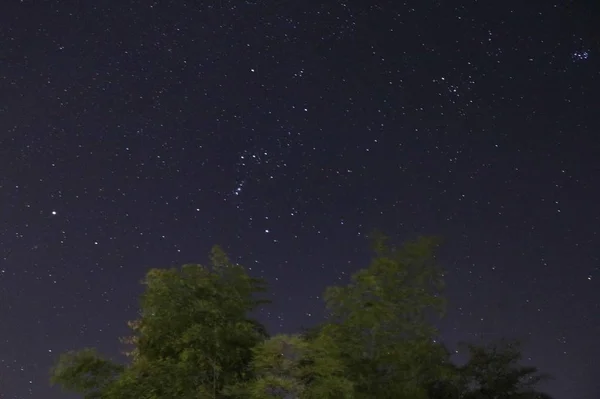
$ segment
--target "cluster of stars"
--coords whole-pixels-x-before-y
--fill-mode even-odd
[[[112,0],[88,5],[76,13],[62,2],[38,2],[13,8],[0,31],[5,59],[0,66],[0,80],[7,84],[0,104],[0,130],[8,136],[0,141],[0,255],[0,319],[12,321],[0,331],[0,369],[5,399],[63,397],[46,387],[47,370],[57,354],[83,345],[108,347],[126,320],[135,317],[139,280],[148,269],[201,261],[212,244],[221,244],[255,275],[268,279],[276,305],[260,313],[271,332],[296,332],[323,317],[321,292],[326,285],[347,282],[352,272],[368,263],[366,234],[376,227],[406,239],[418,233],[441,235],[448,241],[441,254],[451,307],[440,338],[451,342],[507,333],[531,338],[531,348],[525,357],[544,360],[544,371],[565,373],[555,390],[574,398],[586,383],[581,375],[600,354],[581,348],[597,327],[598,241],[598,163],[596,137],[587,137],[600,128],[593,109],[598,93],[597,58],[589,40],[554,23],[569,14],[553,4],[512,8],[501,2],[480,7],[446,3],[333,1],[322,4],[225,0],[218,4],[191,2],[154,3],[135,8]],[[45,15],[44,29],[32,15]]]

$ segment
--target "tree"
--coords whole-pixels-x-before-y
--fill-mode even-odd
[[[143,282],[146,287],[141,299],[140,318],[128,324],[134,333],[123,341],[134,347],[127,352],[132,362],[126,366],[115,365],[98,357],[94,352],[87,350],[62,356],[53,371],[52,381],[69,390],[84,394],[88,398],[194,398],[201,397],[220,398],[225,396],[226,387],[249,379],[252,375],[251,367],[252,349],[266,338],[266,331],[260,323],[247,317],[249,313],[265,302],[256,298],[256,294],[264,292],[264,281],[250,277],[242,267],[232,263],[220,247],[214,247],[211,254],[212,268],[206,268],[200,265],[185,265],[180,269],[150,270]]]
[[[537,384],[550,377],[541,373],[534,367],[520,366],[521,355],[520,344],[516,341],[509,341],[504,340],[484,345],[464,344],[469,353],[469,360],[461,367],[448,362],[447,372],[444,378],[434,382],[428,387],[429,399],[552,399],[547,395],[536,390]]]
[[[550,399],[536,390],[536,385],[546,377],[532,367],[522,367],[520,345],[509,341],[481,346],[466,344],[470,357],[465,366],[452,363],[450,353],[438,340],[434,320],[442,313],[444,301],[441,295],[443,275],[436,262],[435,251],[439,240],[429,237],[421,237],[397,247],[388,245],[386,236],[376,233],[373,237],[374,257],[368,266],[354,274],[347,285],[328,287],[324,297],[329,313],[325,322],[297,335],[278,335],[269,339],[263,325],[247,316],[265,302],[257,296],[265,290],[263,280],[251,278],[241,266],[233,263],[218,246],[211,251],[211,266],[185,265],[179,269],[152,269],[144,279],[145,290],[141,297],[139,318],[129,323],[132,335],[121,340],[128,345],[128,364],[119,365],[101,357],[92,348],[63,354],[53,370],[52,382],[83,395],[85,399],[239,399]]]
[[[68,352],[60,356],[59,360],[53,371],[51,382],[62,385],[65,389],[83,394],[85,399],[94,399],[101,398],[106,389],[117,380],[119,376],[123,371],[124,367],[113,363],[99,356],[94,349],[87,348],[77,352]]]
[[[551,377],[538,372],[537,368],[519,365],[522,358],[520,342],[503,340],[499,342],[481,346],[466,344],[470,356],[469,360],[459,371],[464,378],[467,399],[536,399],[547,398],[546,394],[536,391],[536,386],[541,382]]]
[[[353,385],[345,376],[346,371],[336,352],[336,346],[334,342],[327,341],[327,337],[322,335],[310,340],[298,335],[278,335],[266,341],[255,349],[255,355],[253,365],[257,377],[247,385],[246,390],[252,399],[296,398],[301,399],[324,399],[329,398],[348,399],[353,397]]]
[[[423,237],[406,243],[400,247],[388,246],[386,236],[375,234],[373,240],[374,257],[369,266],[353,275],[349,285],[342,287],[331,287],[327,289],[325,296],[330,315],[328,322],[322,327],[321,334],[338,346],[338,352],[348,373],[347,378],[355,383],[355,392],[358,398],[417,398],[426,396],[426,384],[429,379],[436,378],[443,360],[443,348],[434,341],[437,333],[430,319],[441,312],[444,302],[440,294],[443,285],[442,274],[435,261],[435,250],[438,242],[435,238]]]
[[[297,336],[278,335],[268,340],[255,348],[254,353],[253,367],[257,378],[247,385],[247,390],[251,398],[256,399],[279,398],[300,398],[305,388],[303,379],[303,361],[308,350],[307,342]]]

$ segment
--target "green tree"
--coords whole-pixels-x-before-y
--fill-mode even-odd
[[[226,387],[251,378],[252,349],[266,338],[265,328],[247,315],[266,301],[257,299],[257,294],[264,292],[264,281],[250,277],[242,267],[233,263],[219,247],[214,247],[211,254],[212,268],[206,268],[200,265],[185,265],[180,269],[150,270],[144,279],[145,289],[141,299],[140,317],[129,324],[134,334],[123,341],[133,347],[127,353],[132,361],[126,366],[118,366],[103,360],[90,350],[62,355],[53,371],[52,381],[69,390],[84,394],[86,399],[103,398],[153,398],[225,398]]]
[[[430,237],[421,237],[397,247],[388,245],[386,236],[375,234],[373,238],[374,257],[368,266],[354,274],[347,285],[328,288],[324,296],[330,314],[325,322],[299,335],[279,335],[269,339],[263,326],[248,315],[265,302],[258,297],[265,289],[264,281],[250,277],[242,267],[232,262],[218,246],[211,251],[211,266],[185,265],[179,269],[152,269],[144,279],[145,290],[141,297],[139,318],[129,323],[132,334],[122,340],[128,347],[129,363],[119,365],[101,357],[93,349],[64,353],[53,370],[52,381],[65,389],[82,394],[85,399],[235,399],[550,399],[536,390],[536,385],[546,377],[532,367],[521,366],[521,348],[513,341],[483,346],[467,345],[470,357],[464,366],[453,365],[449,351],[438,341],[434,321],[442,313],[444,301],[441,295],[443,274],[436,263],[435,250],[439,241]]]
[[[551,399],[547,394],[537,391],[536,386],[549,377],[544,374],[539,373],[535,367],[528,367],[520,365],[521,357],[521,348],[519,342],[502,340],[501,341],[484,345],[464,344],[469,354],[469,358],[466,364],[458,366],[451,363],[448,356],[446,371],[444,377],[430,384],[428,390],[430,399]]]
[[[437,332],[432,323],[432,318],[442,312],[444,302],[440,294],[443,286],[442,274],[435,261],[435,250],[439,241],[430,237],[422,237],[398,247],[388,245],[386,236],[375,234],[373,240],[374,257],[369,266],[353,275],[348,286],[327,288],[325,296],[330,315],[328,322],[322,328],[320,334],[328,337],[329,342],[335,342],[342,361],[347,371],[347,378],[355,384],[356,398],[414,398],[425,397],[427,382],[431,379],[438,378],[444,354],[443,348],[435,342]]]
[[[306,341],[297,336],[278,335],[268,340],[255,348],[254,353],[253,367],[257,378],[248,385],[248,392],[251,398],[256,399],[300,397],[306,388],[303,379],[303,361],[307,354],[308,346]]]
[[[319,336],[314,339],[310,340],[298,335],[278,335],[268,340],[256,347],[253,365],[257,377],[248,384],[246,389],[252,399],[273,399],[278,398],[319,399],[333,398],[340,399],[348,399],[353,397],[353,385],[345,376],[346,371],[339,355],[336,351],[337,346],[325,336]]]
[[[115,364],[108,360],[101,357],[94,349],[87,348],[77,352],[68,352],[62,355],[59,360],[53,371],[52,382],[62,385],[64,389],[82,394],[87,399],[93,399],[102,398],[106,389],[116,381],[124,370],[123,366]]]
[[[468,362],[458,370],[463,376],[466,392],[465,396],[469,399],[538,399],[544,398],[548,396],[536,390],[537,384],[551,377],[541,373],[534,367],[521,365],[522,355],[520,342],[502,340],[502,341],[481,346],[470,344],[466,344],[470,356]]]

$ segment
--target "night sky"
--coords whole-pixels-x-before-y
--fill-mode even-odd
[[[441,325],[442,336],[451,346],[460,341],[515,337],[526,341],[525,359],[557,378],[543,387],[558,399],[597,399],[600,395],[600,136],[600,3],[593,1],[377,1],[220,0],[212,2],[99,0],[90,2],[6,0],[0,7],[0,399],[53,399],[69,397],[48,386],[49,369],[60,352],[92,345],[113,356],[121,349],[116,338],[127,334],[126,321],[135,318],[141,279],[150,268],[205,262],[211,245],[220,243],[235,259],[268,280],[275,303],[260,315],[272,333],[298,331],[319,321],[324,313],[320,295],[327,285],[345,281],[352,272],[367,265],[370,254],[365,236],[376,227],[402,240],[428,233],[445,237],[439,260],[446,270],[448,313]]]

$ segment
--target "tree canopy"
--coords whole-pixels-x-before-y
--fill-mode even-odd
[[[185,265],[179,269],[150,270],[143,282],[146,288],[141,298],[139,319],[129,323],[133,335],[122,340],[133,347],[127,352],[132,362],[123,366],[113,364],[97,356],[94,351],[89,349],[61,356],[53,372],[52,381],[66,388],[83,394],[85,398],[171,398],[222,397],[225,387],[250,378],[252,371],[250,367],[253,348],[267,337],[264,327],[258,322],[248,317],[248,313],[264,303],[256,296],[265,290],[264,282],[249,276],[243,267],[232,263],[220,247],[214,247],[211,254],[211,268],[195,264]]]
[[[143,281],[145,289],[140,299],[139,318],[129,323],[131,335],[121,340],[127,347],[128,363],[118,364],[106,359],[90,348],[61,355],[52,371],[51,381],[67,390],[81,394],[86,399],[190,399],[194,398],[305,399],[542,399],[547,397],[535,390],[537,385],[544,377],[535,368],[521,366],[520,347],[513,341],[486,345],[466,344],[470,359],[462,366],[453,364],[449,352],[440,341],[435,325],[444,308],[443,274],[436,260],[436,249],[440,241],[433,237],[421,237],[398,246],[389,245],[384,234],[375,234],[372,239],[373,257],[369,265],[355,273],[347,284],[329,287],[324,294],[328,315],[322,323],[303,333],[269,337],[264,326],[250,317],[251,313],[267,303],[261,296],[266,290],[265,281],[250,276],[243,267],[232,262],[220,247],[213,247],[208,267],[196,264],[185,265],[178,269],[151,269]]]

